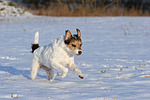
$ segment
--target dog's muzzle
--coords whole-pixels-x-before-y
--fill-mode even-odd
[[[73,55],[78,56],[82,54],[82,50],[81,49],[77,49],[73,51],[72,50]]]
[[[77,52],[77,56],[81,55],[82,54],[82,50],[80,50]]]

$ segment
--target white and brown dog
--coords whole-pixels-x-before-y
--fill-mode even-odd
[[[74,61],[74,56],[78,56],[82,54],[82,51],[81,46],[82,48],[81,34],[79,29],[75,29],[77,30],[77,35],[72,35],[70,31],[68,30],[66,30],[65,36],[61,36],[61,37],[53,41],[53,42],[46,46],[39,47],[38,41],[39,37],[39,33],[37,32],[35,33],[35,37],[34,44],[32,44],[32,49],[33,57],[31,65],[31,79],[34,80],[37,75],[38,70],[41,68],[45,70],[47,74],[48,78],[48,80],[52,81],[54,77],[54,73],[53,69],[58,69],[62,70],[62,72],[61,77],[63,78],[67,75],[68,69],[64,66],[68,65],[68,67],[72,70],[82,79],[84,78],[84,77],[79,69],[75,66]]]

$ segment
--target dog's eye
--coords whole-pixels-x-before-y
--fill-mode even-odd
[[[72,44],[73,47],[76,47],[76,45]]]

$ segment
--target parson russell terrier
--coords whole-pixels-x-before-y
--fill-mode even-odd
[[[31,65],[31,79],[34,80],[37,75],[38,70],[41,68],[45,70],[47,74],[48,78],[48,80],[52,81],[54,77],[54,73],[53,69],[58,69],[62,70],[62,72],[61,77],[63,78],[67,75],[68,71],[68,69],[64,66],[68,65],[68,67],[72,70],[82,79],[84,78],[84,77],[79,69],[75,66],[74,61],[74,56],[78,56],[82,54],[82,51],[81,46],[82,48],[81,34],[79,29],[76,29],[77,33],[76,35],[72,35],[70,31],[68,30],[65,31],[65,36],[61,36],[61,37],[53,41],[53,42],[46,46],[43,46],[39,47],[38,41],[39,37],[39,33],[37,32],[35,33],[35,37],[34,44],[32,44],[32,49],[33,57]]]

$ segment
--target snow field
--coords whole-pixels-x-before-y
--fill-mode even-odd
[[[0,51],[0,99],[10,99],[14,98],[18,99],[37,100],[43,99],[48,100],[92,100],[142,100],[149,100],[150,96],[150,86],[149,88],[150,80],[150,38],[149,40],[150,34],[150,18],[148,17],[43,17],[33,16],[27,17],[14,17],[0,18]],[[39,43],[41,45],[47,45],[55,39],[65,34],[65,30],[69,29],[72,33],[76,33],[75,31],[76,27],[80,29],[83,43],[83,53],[81,56],[75,57],[75,62],[78,67],[82,72],[85,78],[82,81],[73,71],[69,70],[68,75],[63,79],[58,75],[62,73],[59,70],[57,75],[57,71],[55,71],[55,78],[53,82],[48,81],[46,73],[42,70],[39,70],[38,74],[35,80],[32,81],[30,78],[30,67],[32,56],[30,47],[34,40],[34,33],[38,30],[40,34]]]

